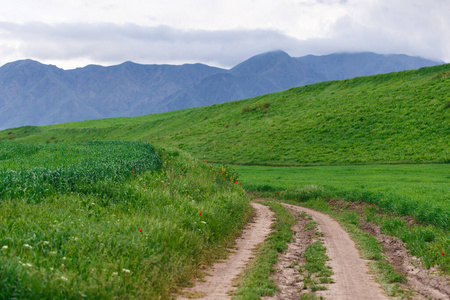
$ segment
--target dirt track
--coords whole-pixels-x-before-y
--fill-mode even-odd
[[[236,242],[236,251],[231,253],[227,259],[223,262],[216,263],[211,269],[207,271],[210,276],[206,276],[204,282],[198,282],[193,288],[184,290],[184,297],[179,299],[230,299],[229,292],[233,290],[233,281],[243,270],[253,256],[253,249],[264,241],[269,234],[271,230],[272,221],[274,214],[267,206],[256,203],[252,203],[255,213],[255,217],[253,221],[247,225],[242,235]]]
[[[329,216],[313,210],[292,205],[284,204],[288,208],[295,211],[303,211],[310,215],[318,223],[319,229],[323,234],[324,244],[327,249],[327,255],[332,259],[329,263],[334,273],[333,278],[335,283],[328,285],[328,290],[316,293],[327,299],[356,299],[360,300],[365,299],[388,299],[381,288],[369,273],[366,261],[362,260],[347,232],[343,230],[337,222]],[[256,214],[254,221],[247,226],[242,236],[237,240],[236,251],[230,254],[227,260],[215,264],[212,269],[207,271],[210,276],[205,276],[205,281],[199,282],[193,287],[185,290],[181,299],[230,299],[229,292],[233,290],[233,281],[242,271],[252,257],[254,248],[268,236],[272,222],[273,214],[268,207],[257,203],[252,203]],[[273,298],[280,299],[280,295]],[[297,239],[300,244],[302,239]]]
[[[319,229],[323,234],[324,244],[327,249],[327,255],[330,259],[329,265],[331,266],[334,273],[333,278],[336,283],[328,285],[328,290],[316,294],[321,295],[326,299],[336,299],[334,300],[344,299],[348,300],[353,299],[369,299],[373,300],[382,299],[389,299],[384,293],[379,285],[370,274],[365,260],[361,259],[353,241],[350,238],[348,233],[340,227],[339,223],[328,215],[309,209],[288,204],[284,204],[286,207],[296,211],[303,211],[310,215],[318,223]]]

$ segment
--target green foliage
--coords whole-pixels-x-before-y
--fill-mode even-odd
[[[24,142],[53,142],[52,135],[59,141],[112,140],[131,140],[146,141],[162,147],[178,147],[181,143],[184,150],[200,158],[208,157],[211,161],[232,164],[270,165],[278,166],[346,164],[448,162],[448,139],[450,128],[449,110],[443,108],[449,100],[450,88],[450,76],[432,80],[436,75],[450,72],[450,64],[416,70],[364,77],[339,81],[325,82],[249,99],[190,109],[132,118],[122,118],[87,121],[40,127],[27,127],[28,133],[24,134],[24,127],[0,132],[0,139],[8,139],[11,135]]]
[[[30,200],[39,201],[45,197],[58,193],[63,194],[69,194],[82,190],[87,186],[95,185],[99,181],[105,180],[113,184],[131,177],[135,173],[151,170],[156,170],[161,164],[161,159],[152,146],[146,143],[132,142],[88,142],[73,144],[23,145],[24,144],[1,142],[0,147],[0,197],[4,199],[16,199],[24,197]]]
[[[318,284],[320,283],[328,283],[333,281],[330,277],[333,273],[331,269],[325,265],[329,259],[326,253],[326,249],[320,241],[316,241],[307,247],[303,255],[306,263],[304,267],[304,286],[305,290],[308,286],[314,292],[318,290],[323,290],[327,288]]]
[[[369,204],[373,203],[387,211],[400,215],[413,217],[424,225],[433,225],[443,229],[450,228],[450,196],[448,188],[450,184],[450,167],[447,163],[439,165],[376,165],[354,166],[325,166],[293,167],[287,168],[283,167],[243,166],[234,166],[243,182],[246,189],[257,190],[264,185],[266,191],[278,191],[277,196],[282,199],[303,202],[310,199],[323,198],[340,198],[351,201],[357,201],[362,200]]]
[[[209,264],[214,258],[223,257],[250,216],[249,198],[240,186],[229,182],[217,181],[218,172],[194,158],[178,150],[159,150],[157,154],[151,146],[139,143],[105,143],[59,144],[24,146],[14,144],[2,145],[10,150],[3,150],[2,166],[19,167],[26,171],[35,170],[37,165],[47,166],[50,171],[59,170],[90,161],[92,169],[96,170],[96,164],[110,160],[113,167],[100,168],[96,181],[83,184],[83,176],[77,178],[74,192],[68,192],[56,185],[53,192],[36,202],[17,195],[0,200],[0,299],[54,299],[77,298],[102,299],[121,298],[168,299],[177,287],[188,284],[192,278],[198,275],[199,266]],[[60,180],[67,182],[74,173],[64,172],[59,175]],[[31,177],[21,177],[19,184],[32,183]],[[159,168],[153,171],[154,162],[159,162]],[[111,176],[115,173],[120,179]]]

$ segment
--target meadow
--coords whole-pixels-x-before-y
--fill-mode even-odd
[[[222,257],[250,216],[250,208],[247,195],[241,187],[231,182],[229,173],[217,170],[181,151],[157,149],[147,143],[125,142],[90,142],[74,144],[25,145],[10,143],[0,143],[0,183],[2,194],[0,204],[0,299],[16,298],[24,299],[86,298],[107,299],[116,297],[127,298],[166,299],[181,286],[187,285],[198,274],[200,266],[208,265],[215,258]]]
[[[321,186],[333,196],[352,201],[363,200],[368,203],[373,203],[391,212],[405,216],[412,216],[424,224],[430,224],[445,229],[450,228],[450,164],[432,165],[374,165],[352,166],[327,166],[293,167],[236,166],[232,166],[240,175],[246,189],[250,191],[278,191],[311,185]]]
[[[450,257],[442,254],[450,253],[450,165],[446,164],[439,165],[385,165],[339,166],[283,167],[249,166],[232,166],[239,173],[245,189],[266,196],[272,196],[280,200],[309,207],[329,213],[347,223],[352,222],[351,226],[359,224],[362,220],[374,223],[381,227],[383,233],[398,237],[405,243],[412,254],[419,258],[429,268],[435,265],[448,274],[450,270]],[[336,214],[335,200],[344,200],[349,203],[354,202],[365,207],[362,213],[352,210],[350,204],[338,208],[341,212]]]

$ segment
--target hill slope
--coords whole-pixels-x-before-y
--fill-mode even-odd
[[[396,163],[449,162],[450,122],[450,64],[416,70],[314,84],[245,100],[134,118],[122,118],[70,123],[45,127],[29,127],[0,132],[0,139],[14,139],[25,142],[44,142],[94,140],[131,140],[148,141],[157,145],[172,146],[184,149],[200,158],[218,162],[240,164],[285,165],[368,163]]]
[[[313,57],[293,58],[284,52],[278,51],[255,56],[229,70],[222,69],[200,64],[188,64],[179,66],[165,65],[143,65],[127,62],[117,66],[103,67],[93,65],[78,69],[65,71],[54,66],[41,64],[30,60],[19,61],[7,64],[0,68],[0,129],[29,125],[46,125],[58,123],[109,117],[135,116],[207,105],[251,97],[282,90],[292,87],[333,79],[341,79],[365,75],[411,69],[438,64],[437,62],[415,57],[396,55],[380,55],[372,53],[338,54]]]

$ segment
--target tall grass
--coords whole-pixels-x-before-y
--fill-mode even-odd
[[[153,153],[150,160],[138,160],[139,156],[128,156],[128,146],[140,144],[114,143],[89,143],[81,145],[50,146],[56,157],[65,155],[58,150],[80,148],[82,153],[74,160],[67,159],[68,164],[79,167],[73,191],[61,189],[59,183],[47,181],[49,188],[54,190],[37,201],[31,201],[27,194],[14,193],[14,197],[2,198],[0,204],[0,298],[43,299],[65,298],[72,299],[86,298],[93,299],[130,298],[157,299],[168,299],[177,288],[188,283],[198,274],[200,266],[208,264],[216,257],[224,257],[226,247],[230,246],[250,216],[250,208],[247,195],[240,186],[233,183],[216,170],[183,152],[162,150]],[[94,170],[98,160],[105,163],[109,158],[118,163],[101,169],[96,181],[83,181],[89,174],[87,160]],[[37,179],[36,187],[42,186],[39,177],[33,177],[31,173],[22,173],[30,176],[19,177],[21,186],[33,184],[32,179]],[[49,170],[69,168],[61,160],[62,166],[48,160]],[[36,171],[31,154],[28,164],[22,166],[24,171]],[[58,178],[72,182],[65,176],[73,176],[71,172],[59,172]],[[146,163],[160,161],[160,167],[154,171]],[[15,163],[4,160],[2,164],[11,166]],[[154,149],[148,145],[143,145],[142,149]],[[33,148],[34,153],[38,156],[39,151]],[[48,149],[45,145],[38,149]],[[54,156],[48,155],[46,161]],[[88,172],[84,177],[82,170]]]
[[[88,142],[73,144],[66,143],[43,145],[26,145],[15,143],[8,143],[2,142],[0,146],[0,198],[5,199],[14,199],[24,197],[30,200],[39,201],[44,197],[58,193],[70,194],[102,180],[108,180],[112,182],[118,182],[126,179],[133,175],[133,172],[140,172],[148,170],[155,170],[161,166],[161,159],[151,144],[136,142]]]

